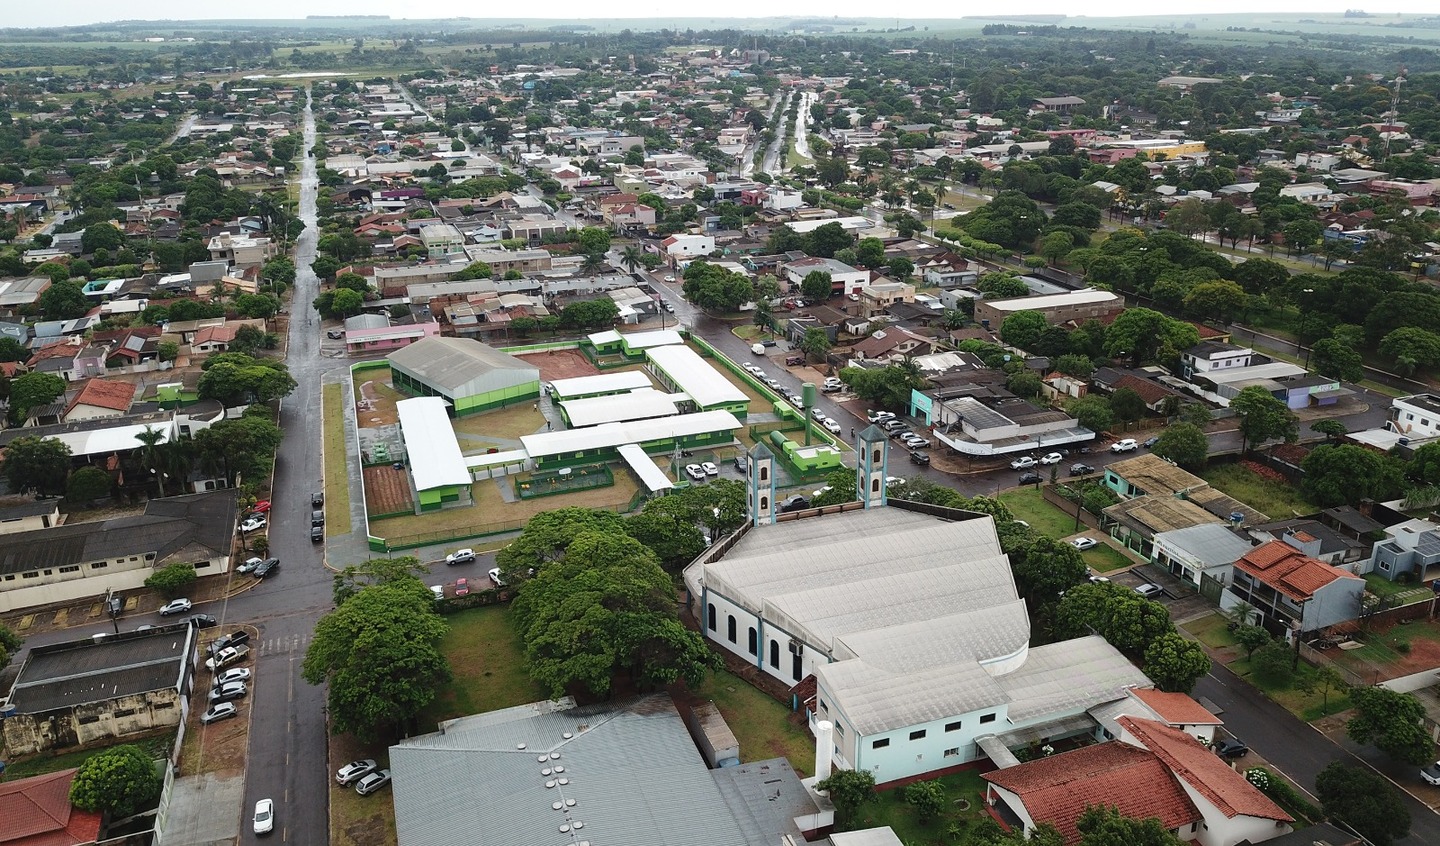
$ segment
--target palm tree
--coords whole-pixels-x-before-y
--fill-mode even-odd
[[[599,252],[585,254],[581,267],[582,273],[589,274],[597,274],[603,270],[606,264],[604,254]]]
[[[142,443],[141,452],[142,462],[155,478],[159,491],[160,498],[165,498],[165,493],[163,481],[167,462],[163,450],[163,443],[167,434],[162,430],[147,426],[140,432],[135,435],[136,439]]]
[[[621,262],[632,275],[636,274],[636,269],[642,262],[643,253],[638,246],[632,245],[624,248],[621,254]]]

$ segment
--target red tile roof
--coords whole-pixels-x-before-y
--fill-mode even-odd
[[[1148,749],[1179,779],[1206,799],[1229,819],[1242,815],[1293,823],[1293,818],[1267,797],[1222,759],[1186,733],[1157,722],[1122,716],[1117,720],[1120,726]]]
[[[1210,712],[1187,694],[1168,692],[1152,689],[1131,689],[1130,694],[1142,702],[1157,714],[1166,722],[1173,725],[1220,725],[1224,722]]]
[[[1309,601],[1316,591],[1340,579],[1357,579],[1361,577],[1308,557],[1284,541],[1274,540],[1252,549],[1236,561],[1234,566],[1295,601]]]
[[[135,394],[135,385],[125,382],[109,381],[98,378],[92,378],[86,381],[67,408],[67,412],[82,404],[125,412],[129,410]]]
[[[1166,829],[1173,830],[1201,820],[1201,814],[1158,757],[1144,749],[1114,741],[1090,746],[982,775],[984,779],[1018,795],[1033,821],[1053,824],[1064,837],[1067,845],[1078,843],[1081,838],[1075,824],[1088,805],[1115,806],[1124,816],[1136,818],[1157,817]]]
[[[102,814],[77,810],[71,806],[68,796],[76,768],[30,778],[0,783],[0,820],[5,821],[0,831],[0,843],[4,846],[78,846],[94,843],[98,836],[102,819]]]
[[[1116,389],[1123,388],[1129,388],[1134,391],[1140,396],[1147,406],[1152,406],[1167,397],[1178,396],[1176,392],[1157,383],[1129,374],[1125,374],[1115,381],[1112,387]]]

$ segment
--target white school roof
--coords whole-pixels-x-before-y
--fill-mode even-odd
[[[471,478],[448,417],[445,400],[438,397],[419,397],[399,401],[396,405],[402,436],[417,490],[425,490],[447,486],[470,485]]]
[[[678,389],[688,394],[701,408],[724,402],[748,402],[748,396],[702,358],[698,353],[686,346],[663,346],[649,349],[647,354],[652,363],[665,372],[675,382]]]
[[[629,349],[647,349],[662,346],[679,345],[684,343],[683,337],[675,330],[653,330],[644,332],[628,333],[621,335],[625,344]]]
[[[550,383],[553,394],[557,397],[585,396],[602,393],[615,393],[652,387],[651,380],[647,374],[639,370],[633,370],[555,380]]]
[[[564,401],[560,403],[566,414],[572,427],[585,427],[610,422],[618,422],[668,416],[678,414],[679,410],[670,395],[649,387],[632,392]]]
[[[618,448],[619,454],[636,474],[647,488],[650,493],[671,489],[675,486],[670,479],[638,445],[633,443],[623,445]]]
[[[576,452],[723,431],[733,431],[742,425],[729,411],[708,411],[625,423],[610,423],[583,428],[521,436],[520,441],[531,458],[540,458],[571,452]]]

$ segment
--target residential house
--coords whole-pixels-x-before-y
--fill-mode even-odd
[[[677,234],[666,238],[660,243],[665,254],[674,263],[681,263],[697,257],[707,256],[715,250],[715,241],[713,236]]]
[[[413,318],[393,319],[385,315],[361,314],[347,319],[344,324],[346,355],[360,355],[377,352],[386,352],[401,348],[424,338],[440,336],[440,325],[432,318],[417,320]]]
[[[70,791],[78,769],[70,768],[40,775],[0,782],[0,818],[6,821],[5,832],[0,834],[0,843],[4,846],[95,846],[99,839],[105,816],[101,811],[81,811],[70,802]]]
[[[223,232],[210,239],[208,246],[212,261],[226,261],[230,266],[241,267],[259,266],[279,253],[278,245],[267,237],[250,237]]]
[[[862,288],[859,293],[861,315],[868,318],[887,313],[894,305],[915,302],[915,290],[913,285],[898,282],[886,281],[872,283]]]
[[[95,378],[88,379],[66,406],[63,419],[67,423],[79,420],[96,419],[122,416],[129,411],[136,391],[136,386],[132,383]]]
[[[855,344],[850,351],[852,363],[870,361],[889,363],[911,356],[928,354],[933,351],[936,345],[934,340],[898,326],[890,326],[873,333],[867,338]]]
[[[439,223],[422,227],[419,236],[430,260],[441,260],[451,256],[464,253],[464,238],[456,227],[450,224]]]
[[[964,286],[972,286],[978,281],[979,271],[978,265],[973,264],[963,257],[951,252],[944,252],[919,259],[915,263],[915,273],[921,277],[927,285],[937,286],[942,289],[949,289]]]
[[[1440,436],[1440,395],[1425,393],[1398,397],[1392,400],[1387,427],[1409,439],[1410,444]]]
[[[798,290],[805,277],[815,271],[827,273],[831,276],[832,292],[848,296],[853,294],[858,296],[870,283],[871,275],[868,270],[858,269],[832,258],[804,257],[783,264],[778,268],[780,278],[790,284],[794,290]]]
[[[1360,572],[1374,572],[1392,581],[1407,573],[1417,581],[1425,582],[1433,580],[1436,576],[1429,568],[1440,563],[1440,526],[1428,519],[1410,519],[1383,529],[1384,539],[1375,543],[1369,559],[1359,568]]]
[[[611,224],[618,232],[633,227],[650,227],[655,225],[657,215],[656,210],[645,204],[633,203],[625,204],[611,204],[604,207],[605,220]]]
[[[563,221],[557,220],[543,214],[528,214],[517,217],[506,218],[501,222],[506,238],[523,240],[533,247],[538,247],[547,235],[563,235],[570,227]]]
[[[1235,561],[1232,583],[1226,587],[1221,599],[1222,610],[1244,602],[1256,610],[1260,623],[1276,634],[1292,635],[1316,631],[1358,618],[1366,583],[1360,576],[1311,558],[1284,540],[1274,540],[1254,548]]]
[[[1354,537],[1327,524],[1323,513],[1320,519],[1298,517],[1267,523],[1249,526],[1246,531],[1255,543],[1263,543],[1272,540],[1283,540],[1311,557],[1333,566],[1341,566],[1352,571],[1365,572],[1355,566],[1369,557],[1372,540]],[[1356,512],[1355,517],[1363,517]]]
[[[184,622],[157,628],[31,647],[2,706],[7,718],[0,725],[6,750],[13,755],[26,755],[57,748],[87,748],[113,739],[175,727],[187,717],[199,628]],[[7,828],[16,820],[6,816]]]
[[[1294,819],[1219,756],[1187,733],[1158,721],[1122,715],[1118,720],[1121,732],[1117,740],[1073,750],[984,774],[987,784],[986,801],[1015,815],[1026,832],[1043,822],[1058,828],[1066,844],[1072,846],[1082,839],[1076,824],[1088,806],[1113,806],[1124,816],[1141,819],[1154,818],[1177,838],[1204,846],[1232,846],[1261,843],[1292,831]]]
[[[15,316],[35,305],[41,294],[51,286],[52,280],[48,277],[26,277],[22,278],[0,279],[0,314],[11,317]]]
[[[1188,380],[1197,374],[1205,374],[1215,371],[1249,367],[1255,352],[1250,348],[1216,341],[1206,341],[1186,350],[1181,356],[1182,374]]]
[[[1204,523],[1183,528],[1159,532],[1154,534],[1151,561],[1203,593],[1218,598],[1219,589],[1230,581],[1234,562],[1251,549],[1254,543],[1249,537],[1236,532],[1227,523]]]
[[[1143,378],[1130,373],[1121,373],[1112,381],[1102,383],[1096,380],[1096,384],[1112,394],[1122,388],[1130,389],[1141,397],[1149,411],[1155,414],[1165,414],[1167,404],[1180,401],[1181,395],[1176,391],[1158,382]]]
[[[1269,522],[1268,516],[1213,488],[1204,480],[1155,455],[1147,454],[1112,463],[1106,467],[1102,483],[1123,498],[1102,512],[1101,527],[1128,547],[1147,558],[1154,557],[1153,545],[1158,534],[1199,525],[1223,523],[1246,525]]]

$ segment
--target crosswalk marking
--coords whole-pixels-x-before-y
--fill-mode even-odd
[[[273,654],[290,654],[302,651],[307,648],[311,635],[305,635],[294,635],[271,638],[267,638],[261,641],[258,654],[262,656]]]

